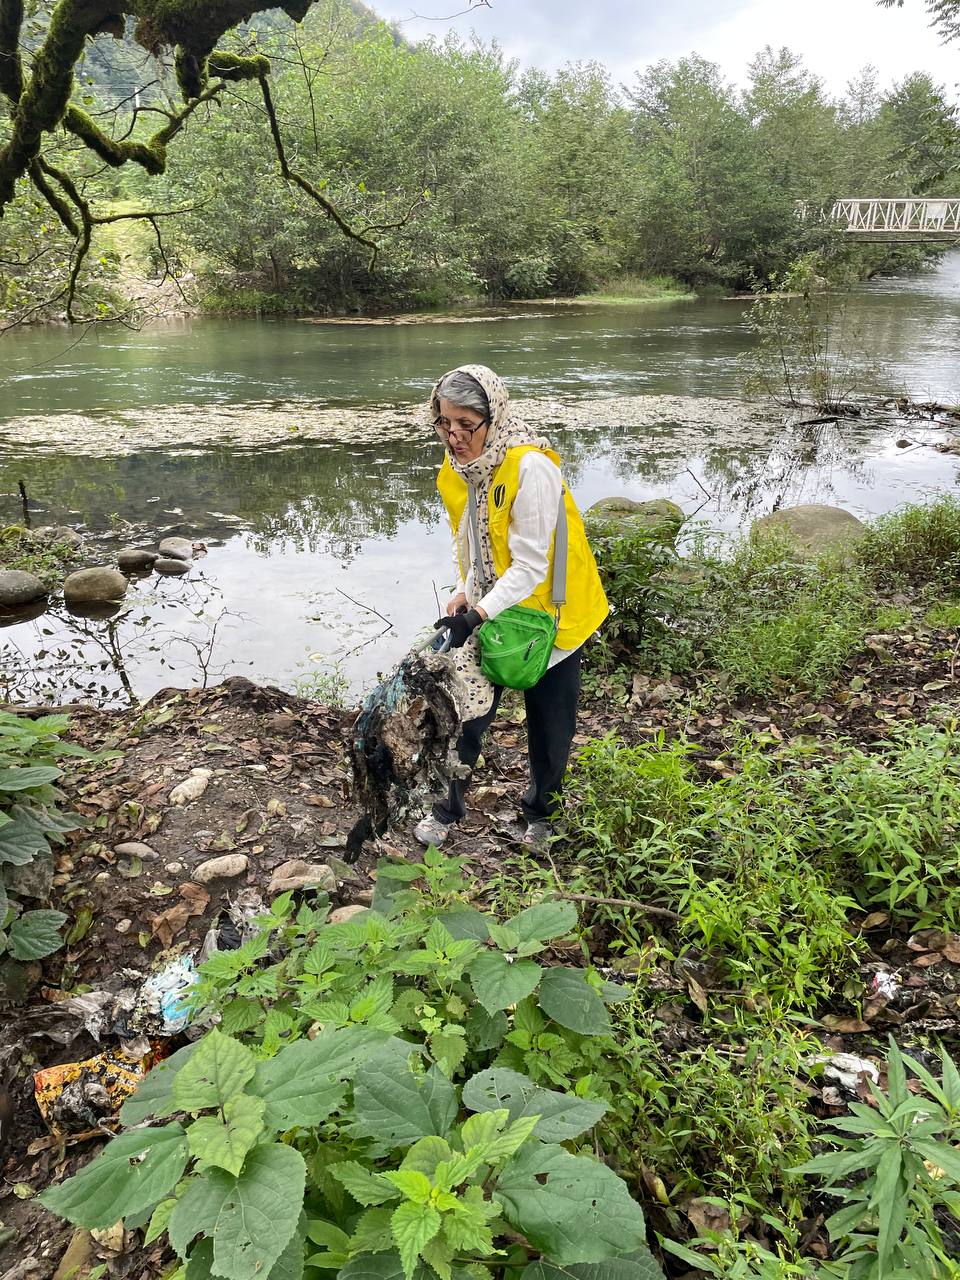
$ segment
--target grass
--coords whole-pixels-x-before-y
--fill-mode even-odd
[[[938,600],[925,613],[924,621],[927,626],[948,629],[955,629],[960,628],[960,601],[954,600]]]
[[[694,300],[696,296],[693,290],[672,276],[664,275],[644,277],[628,273],[607,280],[602,287],[571,301],[626,306],[652,302],[686,300]]]
[[[960,499],[948,494],[927,505],[911,505],[879,517],[869,525],[866,534],[857,546],[857,557],[867,575],[876,583],[883,586],[918,585],[946,594],[960,588]]]
[[[20,526],[15,525],[0,529],[0,569],[17,570],[32,573],[41,580],[48,589],[57,585],[69,571],[80,563],[82,559],[76,548],[67,543],[51,542],[32,537],[30,531]]]

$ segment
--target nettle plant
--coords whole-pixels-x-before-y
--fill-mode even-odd
[[[50,716],[32,719],[0,711],[0,956],[6,953],[21,961],[40,959],[57,950],[63,944],[59,930],[68,918],[61,912],[43,909],[23,911],[15,896],[24,868],[38,860],[52,860],[51,842],[60,844],[66,834],[79,828],[83,821],[59,807],[65,797],[54,784],[63,776],[58,761],[65,756],[93,758],[84,748],[60,740],[68,725],[66,716]]]
[[[659,1280],[663,1273],[647,1248],[643,1214],[622,1180],[593,1156],[590,1131],[608,1109],[604,1100],[544,1087],[511,1066],[521,1045],[555,1031],[574,1075],[577,1039],[613,1046],[605,1002],[619,994],[589,971],[541,964],[550,943],[571,933],[578,920],[572,903],[544,900],[503,923],[465,904],[462,862],[430,850],[422,864],[381,863],[373,911],[340,925],[324,924],[325,907],[294,908],[289,894],[277,900],[255,936],[236,952],[215,954],[204,968],[197,998],[224,1015],[220,1027],[155,1067],[120,1113],[127,1130],[84,1170],[41,1197],[48,1208],[87,1228],[146,1224],[146,1243],[166,1232],[187,1280],[299,1280],[305,1269],[334,1272],[343,1280],[480,1280],[520,1269],[528,1280],[559,1280],[564,1273],[596,1280]],[[581,1093],[589,1090],[589,1072],[576,1078]]]

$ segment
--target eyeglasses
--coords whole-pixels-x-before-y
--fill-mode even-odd
[[[474,434],[489,425],[485,420],[477,424],[472,424],[463,419],[455,422],[439,416],[433,423],[435,430],[443,440],[455,433],[472,441]]]

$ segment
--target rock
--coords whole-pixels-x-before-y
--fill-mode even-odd
[[[352,919],[358,915],[368,912],[368,907],[358,904],[348,904],[337,909],[331,912],[327,921],[330,924],[338,924],[346,922]]]
[[[278,894],[283,892],[312,887],[320,888],[327,891],[333,891],[336,887],[336,878],[329,865],[320,863],[311,863],[301,860],[291,860],[280,865],[273,872],[268,891],[270,895]]]
[[[161,540],[159,544],[159,553],[161,557],[184,561],[190,561],[193,557],[193,542],[185,537],[168,537]]]
[[[212,771],[208,769],[198,768],[192,770],[190,775],[171,790],[169,797],[170,803],[174,805],[182,805],[194,801],[202,796],[208,787]]]
[[[54,876],[54,864],[53,853],[49,852],[36,854],[29,863],[22,865],[8,865],[4,868],[5,874],[5,887],[20,897],[28,897],[41,900],[44,907],[49,899]]]
[[[152,847],[143,842],[129,841],[114,846],[114,852],[118,855],[132,858],[136,857],[144,861],[155,860],[158,855]]]
[[[34,574],[19,570],[0,570],[0,609],[16,609],[47,595],[47,590],[42,581]]]
[[[684,514],[681,508],[669,499],[661,498],[638,502],[625,497],[608,497],[595,502],[584,514],[588,525],[598,528],[626,531],[631,525],[652,528],[661,527],[673,537],[683,523]]]
[[[244,873],[248,869],[249,859],[246,854],[228,854],[209,859],[200,864],[192,874],[192,879],[198,883],[205,884],[217,879],[227,879],[234,878]]]
[[[174,860],[165,864],[165,871],[171,875],[178,875],[182,873],[184,869],[184,865],[182,862]]]
[[[48,543],[65,545],[75,549],[83,545],[83,537],[75,530],[66,526],[41,526],[31,532],[34,539]]]
[[[120,569],[126,571],[142,571],[151,569],[159,558],[157,552],[143,548],[125,548],[118,552],[117,561]]]
[[[65,600],[68,604],[87,605],[107,605],[121,600],[125,595],[128,585],[127,579],[118,569],[107,567],[96,567],[71,573],[66,579],[63,587]]]
[[[93,1241],[90,1231],[81,1228],[75,1231],[53,1275],[53,1280],[70,1280],[85,1268],[91,1259],[93,1248]]]
[[[116,923],[115,931],[120,934],[127,934],[131,928],[133,923],[131,919],[125,918]]]
[[[190,562],[172,558],[162,557],[155,560],[153,567],[154,571],[161,574],[170,575],[182,575],[188,573],[191,567]]]
[[[789,542],[800,554],[814,558],[832,551],[849,551],[866,534],[866,525],[851,513],[841,508],[822,504],[805,504],[778,510],[755,520],[751,528],[751,537],[777,536]]]

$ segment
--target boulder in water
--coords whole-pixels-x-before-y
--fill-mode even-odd
[[[8,610],[21,608],[47,595],[47,590],[42,581],[34,574],[19,570],[0,570],[0,609]]]
[[[118,553],[117,560],[119,568],[124,571],[133,572],[148,571],[152,568],[158,558],[158,552],[144,548],[123,548]]]
[[[755,520],[751,528],[751,538],[770,536],[779,537],[792,545],[799,554],[812,558],[838,551],[848,553],[866,534],[866,525],[850,512],[838,507],[822,504],[806,504],[793,507],[783,508]]]
[[[83,538],[76,530],[67,526],[41,526],[31,531],[31,535],[34,539],[45,543],[66,545],[72,548],[79,548],[83,543]]]
[[[167,575],[183,575],[190,571],[191,563],[187,560],[164,556],[161,556],[155,560],[152,566],[155,572]]]
[[[64,582],[64,597],[68,605],[91,605],[98,606],[112,604],[122,599],[126,592],[128,584],[126,577],[117,569],[109,567],[98,567],[81,570],[70,574]]]
[[[640,525],[653,529],[660,528],[674,537],[684,521],[684,513],[678,505],[669,499],[661,498],[644,501],[637,501],[620,496],[601,499],[593,505],[583,514],[588,527],[608,532],[615,531],[628,532],[630,527]]]
[[[165,538],[159,542],[159,553],[162,558],[175,559],[183,561],[190,561],[193,557],[193,542],[187,538],[174,536]]]

